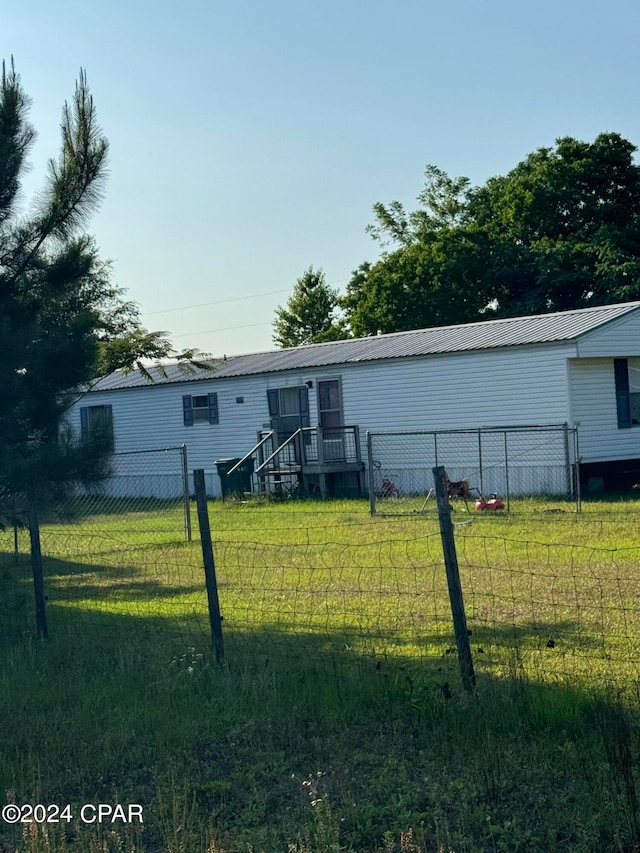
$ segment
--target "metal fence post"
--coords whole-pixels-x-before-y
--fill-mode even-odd
[[[565,484],[567,496],[571,496],[573,491],[572,484],[571,466],[568,431],[568,424],[566,421],[563,425],[563,438],[565,462]]]
[[[576,490],[576,508],[578,513],[581,513],[581,491],[580,468],[579,437],[579,428],[577,424],[574,429],[575,474]]]
[[[368,431],[366,432],[367,444],[368,476],[369,501],[370,505],[370,513],[372,516],[376,514],[375,490],[373,456],[372,439],[372,434]]]
[[[450,601],[451,605],[459,663],[464,689],[470,692],[474,691],[476,683],[468,632],[458,565],[450,507],[447,490],[445,468],[442,466],[433,468],[434,483],[437,501],[440,528]]]
[[[14,551],[14,562],[17,563],[19,558],[19,533],[18,518],[17,497],[14,493],[13,498],[13,529]]]
[[[192,530],[190,504],[189,476],[188,471],[187,448],[186,444],[180,445],[182,464],[183,490],[185,529],[187,541],[192,542]]]
[[[505,472],[506,503],[507,514],[510,512],[510,498],[509,475],[508,443],[508,434],[506,429],[503,434],[504,438],[504,450]]]
[[[204,469],[195,469],[193,473],[204,568],[208,601],[210,624],[216,662],[220,663],[224,655],[224,644],[216,574],[209,520],[208,511]]]

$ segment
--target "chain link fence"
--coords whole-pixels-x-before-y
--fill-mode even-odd
[[[574,502],[578,511],[580,506],[577,429],[561,424],[545,426],[493,427],[470,429],[403,432],[367,433],[368,476],[371,513],[403,513],[420,512],[436,509],[432,497],[432,468],[443,465],[450,481],[466,481],[474,498],[498,496],[510,511],[516,508],[519,501],[542,496],[564,502]]]
[[[100,483],[61,489],[40,487],[35,502],[25,494],[16,494],[0,520],[0,638],[22,635],[33,620],[33,601],[28,589],[41,571],[34,567],[32,533],[35,527],[44,568],[45,599],[36,595],[36,601],[48,600],[49,621],[66,625],[67,609],[75,606],[74,602],[102,593],[113,601],[122,598],[127,617],[134,615],[126,608],[143,598],[147,614],[160,604],[165,619],[175,598],[181,621],[192,619],[188,596],[204,596],[200,565],[184,548],[193,540],[186,445],[173,447],[112,454],[111,475]],[[83,618],[88,634],[95,633],[104,620],[97,613],[103,607],[92,605]],[[172,581],[168,587],[159,579],[170,573]],[[43,623],[36,613],[39,632]]]
[[[140,525],[140,514],[164,509],[167,524],[172,528],[183,527],[187,539],[192,538],[191,522],[189,476],[186,444],[172,447],[115,453],[112,457],[112,473],[110,478],[91,487],[77,489],[57,509],[61,517],[67,515],[85,520],[95,518],[98,522],[101,516],[134,513]]]
[[[64,490],[62,495],[42,493],[39,502],[41,521],[47,524],[70,524],[81,525],[84,531],[100,532],[104,529],[112,530],[115,523],[119,532],[126,536],[134,532],[145,537],[151,533],[159,540],[172,539],[178,532],[190,541],[192,537],[192,525],[190,499],[190,486],[186,445],[172,447],[117,453],[111,456],[111,476],[105,480],[88,486],[77,486]],[[13,532],[14,552],[22,551],[24,536],[18,536],[18,530],[27,526],[26,495],[15,495],[11,513]]]

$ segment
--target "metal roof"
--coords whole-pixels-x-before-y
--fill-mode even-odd
[[[373,361],[385,359],[421,356],[573,340],[584,334],[640,308],[640,301],[556,313],[485,321],[309,345],[268,352],[212,359],[208,370],[198,368],[188,374],[173,362],[162,365],[167,376],[160,375],[156,368],[150,368],[155,384],[163,384],[232,377]],[[95,383],[91,390],[98,391],[148,386],[150,382],[138,371],[117,371]]]

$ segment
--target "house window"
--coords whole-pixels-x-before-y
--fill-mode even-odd
[[[202,395],[183,395],[183,421],[185,426],[191,426],[197,423],[205,423],[216,424],[219,422],[217,396],[216,392]]]
[[[280,416],[298,416],[300,411],[300,393],[298,387],[288,387],[286,388],[279,389],[279,394]]]
[[[104,440],[108,443],[109,447],[113,449],[114,440],[113,433],[113,414],[111,405],[95,405],[80,408],[81,424],[81,439],[83,443],[87,443],[91,441]]]
[[[628,359],[614,359],[614,371],[618,428],[628,428],[640,426],[640,358],[632,358]]]

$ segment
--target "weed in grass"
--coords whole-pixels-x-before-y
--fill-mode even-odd
[[[175,779],[171,778],[163,785],[159,785],[157,789],[156,804],[161,835],[163,842],[163,853],[190,853],[200,845],[200,838],[201,827],[198,819],[196,799],[185,780],[182,784],[176,783]]]
[[[311,833],[313,853],[339,853],[344,849],[340,843],[340,828],[341,818],[335,815],[330,803],[328,793],[322,784],[325,773],[318,771],[313,775],[301,782],[308,796],[312,817],[312,829]]]

